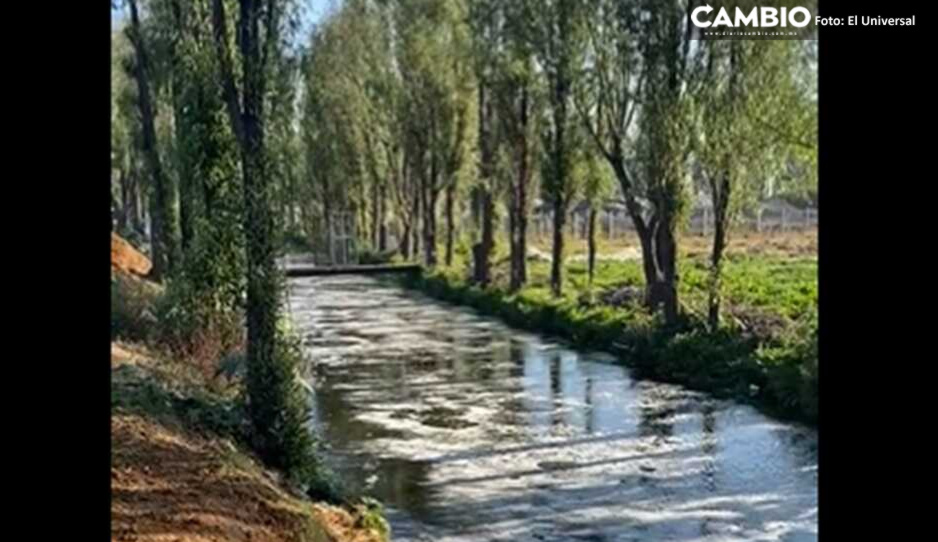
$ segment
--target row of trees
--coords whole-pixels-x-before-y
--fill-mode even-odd
[[[679,234],[692,194],[699,188],[709,195],[714,211],[710,321],[716,327],[720,318],[720,278],[728,228],[741,209],[764,193],[767,184],[809,186],[816,182],[816,63],[814,41],[703,40],[689,21],[696,0],[386,0],[347,0],[313,31],[303,66],[301,134],[305,170],[300,197],[308,235],[321,231],[335,208],[354,212],[364,240],[377,250],[386,250],[389,231],[396,234],[401,255],[432,267],[440,262],[452,264],[454,245],[461,236],[472,239],[473,279],[489,284],[499,216],[507,216],[511,289],[521,288],[527,277],[525,265],[527,218],[537,195],[553,210],[551,289],[562,294],[565,222],[574,201],[590,202],[589,229],[595,231],[596,209],[613,194],[624,201],[640,240],[648,306],[661,309],[670,323],[681,313],[677,292]],[[474,221],[461,232],[460,210],[470,212]],[[590,234],[590,277],[595,259],[595,242]]]
[[[189,335],[233,327],[239,335],[246,320],[246,397],[256,448],[273,466],[284,469],[301,482],[315,465],[312,441],[306,426],[307,406],[294,372],[297,359],[280,327],[280,283],[275,262],[275,249],[280,216],[290,216],[281,205],[298,179],[297,171],[289,166],[297,144],[294,109],[298,57],[290,48],[298,14],[296,3],[280,0],[130,0],[112,3],[113,8],[127,9],[125,24],[112,38],[112,163],[118,228],[130,236],[137,234],[145,207],[150,223],[150,247],[154,279],[164,282],[177,319],[185,322]]]

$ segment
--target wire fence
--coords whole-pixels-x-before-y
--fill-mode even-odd
[[[765,206],[755,212],[745,213],[731,224],[735,231],[765,233],[778,233],[816,230],[818,226],[818,210],[814,208],[775,207]],[[635,230],[632,220],[625,209],[602,209],[597,216],[597,233],[609,240],[633,235]],[[713,228],[713,215],[709,208],[694,209],[685,224],[685,232],[704,236],[711,235]],[[587,234],[588,216],[587,212],[578,210],[570,213],[566,222],[566,226],[570,234],[585,238]],[[534,214],[531,222],[534,236],[550,236],[553,225],[553,214],[548,211]]]

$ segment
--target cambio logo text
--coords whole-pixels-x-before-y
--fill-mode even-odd
[[[724,26],[729,28],[750,27],[768,28],[779,27],[790,27],[803,28],[811,22],[812,16],[808,9],[803,7],[786,8],[762,7],[753,7],[748,13],[739,7],[735,7],[735,17],[731,18],[725,7],[721,7],[714,18],[710,20],[711,14],[714,10],[713,6],[708,5],[698,7],[692,11],[691,17],[693,24],[700,28],[713,28]]]

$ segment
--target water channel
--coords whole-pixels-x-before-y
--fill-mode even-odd
[[[546,337],[518,331],[494,319],[367,277],[337,276],[291,279],[289,286],[289,311],[311,359],[310,381],[315,391],[313,422],[327,445],[331,462],[353,489],[364,490],[385,503],[395,541],[581,541],[604,542],[647,541],[815,541],[817,537],[817,433],[812,429],[771,420],[752,408],[668,385],[636,380],[608,354],[578,350]]]

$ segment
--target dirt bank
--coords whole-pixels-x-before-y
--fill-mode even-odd
[[[144,255],[134,248],[131,244],[115,233],[111,233],[111,260],[112,270],[117,270],[142,277],[148,275],[152,267],[150,260]]]
[[[112,541],[154,541],[219,542],[226,541],[377,542],[381,539],[377,532],[360,527],[361,518],[347,510],[311,503],[290,492],[275,473],[264,470],[253,457],[230,440],[204,430],[207,409],[203,397],[189,395],[187,388],[198,380],[182,367],[157,361],[147,350],[135,345],[113,343],[112,348]]]

